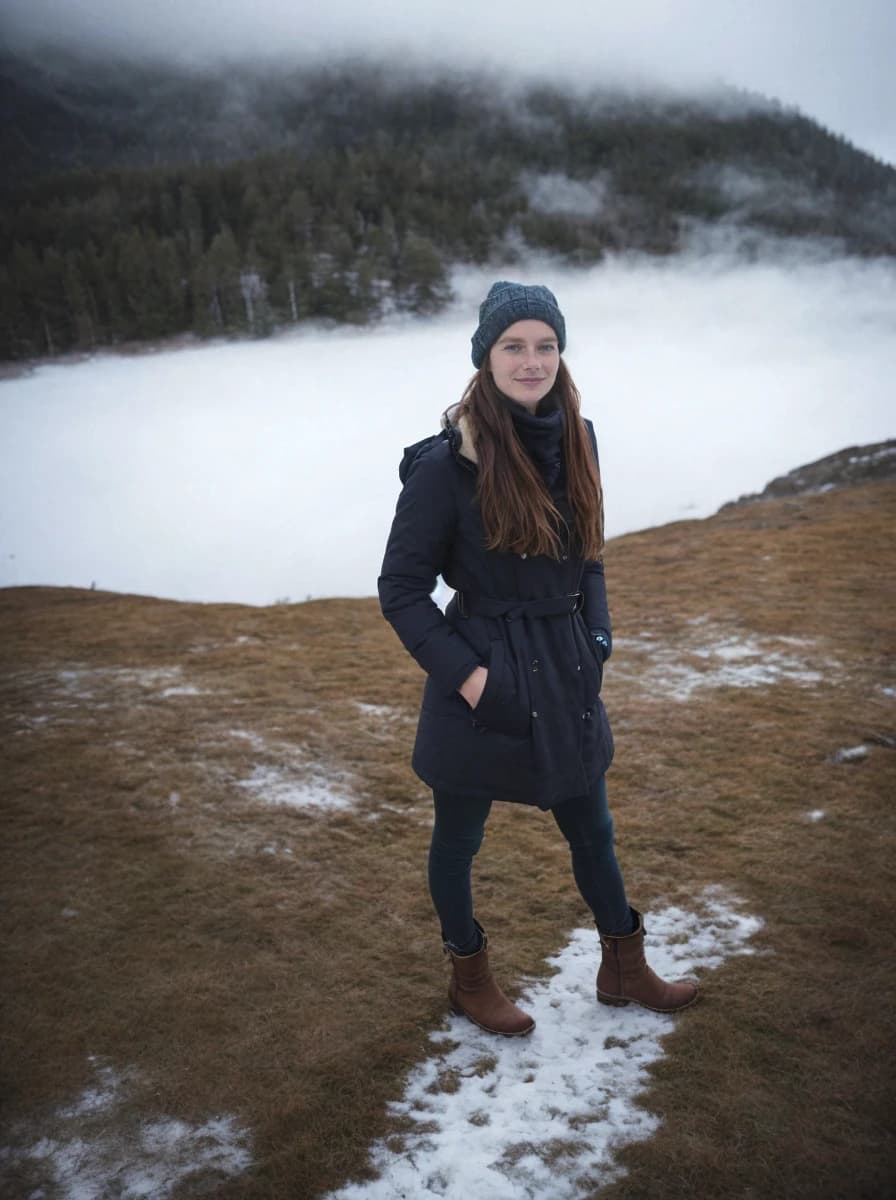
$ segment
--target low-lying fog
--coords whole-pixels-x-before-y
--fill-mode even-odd
[[[432,321],[395,320],[372,330],[310,328],[262,342],[214,344],[124,358],[106,354],[77,365],[46,366],[0,385],[0,433],[4,462],[0,487],[0,583],[90,586],[192,600],[269,603],[278,599],[373,594],[397,490],[401,448],[437,430],[441,411],[458,398],[472,371],[468,350],[478,304],[495,273],[457,276],[458,302],[449,314]],[[501,273],[552,286],[566,315],[569,337],[566,357],[599,434],[609,536],[681,518],[706,516],[742,493],[760,490],[771,477],[848,445],[881,440],[894,434],[893,382],[896,377],[896,272],[885,263],[783,261],[744,267],[710,258],[656,264],[623,261],[575,274],[547,266]]]

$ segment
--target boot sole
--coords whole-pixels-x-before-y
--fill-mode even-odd
[[[494,1035],[506,1037],[521,1037],[528,1036],[535,1028],[534,1020],[529,1027],[523,1030],[515,1031],[498,1030],[489,1027],[474,1019],[471,1015],[461,1008],[450,1003],[449,1006],[454,1015],[466,1017],[468,1020],[479,1028]]]
[[[635,1004],[649,1011],[664,1014],[672,1014],[682,1011],[696,1003],[700,996],[699,990],[690,1000],[673,1008],[657,1008],[633,998],[619,997],[612,997],[597,991],[597,998],[598,1002],[605,1005],[615,1007],[624,1007],[630,1004]]]

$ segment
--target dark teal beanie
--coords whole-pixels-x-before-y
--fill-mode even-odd
[[[562,354],[566,344],[565,321],[553,293],[544,285],[528,285],[506,281],[498,281],[492,285],[479,310],[479,325],[472,338],[472,360],[477,369],[481,366],[491,348],[506,328],[518,321],[530,319],[543,321],[552,327],[557,336],[559,349]]]

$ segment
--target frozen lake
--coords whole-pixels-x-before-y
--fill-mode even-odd
[[[46,366],[0,385],[0,583],[90,586],[183,599],[266,604],[282,598],[372,595],[398,487],[397,466],[403,447],[438,429],[440,412],[458,398],[472,371],[468,350],[477,306],[495,274],[460,275],[458,303],[449,314],[428,322],[396,321],[371,330],[306,330],[263,342],[219,344],[126,357],[102,355],[78,365]],[[880,440],[896,433],[896,272],[890,264],[850,262],[736,266],[706,259],[662,264],[616,263],[577,274],[550,268],[508,271],[509,277],[550,284],[565,311],[569,336],[566,358],[583,395],[583,412],[595,421],[601,450],[608,536],[686,517],[707,516],[725,501],[762,488],[771,477],[845,446]]]

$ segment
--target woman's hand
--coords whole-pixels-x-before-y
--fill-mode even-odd
[[[485,667],[478,666],[459,687],[458,691],[472,709],[475,709],[481,697],[489,673]]]

